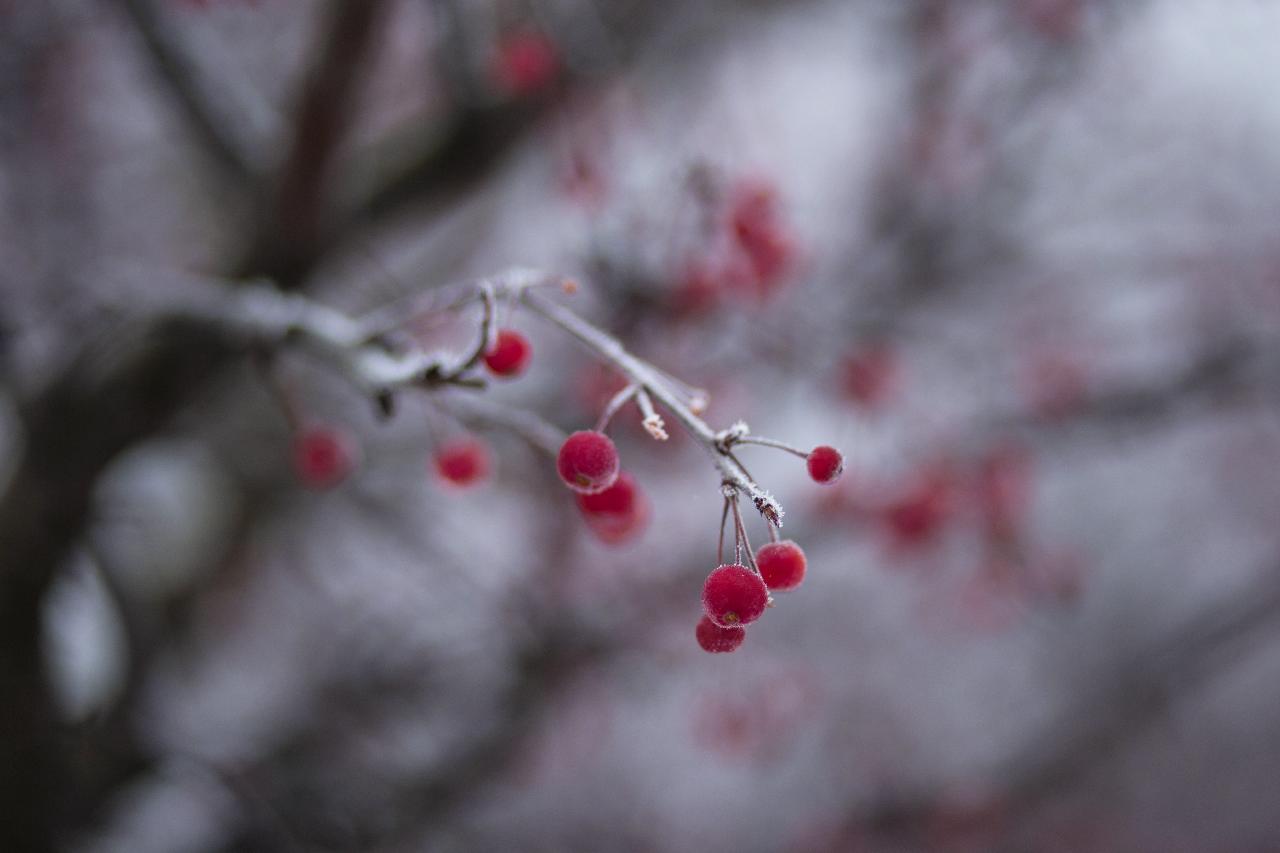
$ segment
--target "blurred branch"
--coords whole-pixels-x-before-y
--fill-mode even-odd
[[[66,803],[71,793],[64,784],[57,733],[58,724],[42,671],[40,613],[45,590],[87,524],[93,485],[110,460],[137,438],[155,431],[181,403],[208,379],[227,354],[225,341],[206,324],[172,320],[142,329],[110,329],[81,352],[49,387],[23,407],[21,424],[26,441],[21,460],[0,501],[0,683],[7,693],[0,705],[0,766],[28,768],[26,774],[0,774],[0,810],[14,818],[0,823],[0,849],[49,850],[59,821],[57,803]]]
[[[1222,657],[1258,632],[1273,626],[1280,615],[1280,567],[1273,567],[1250,589],[1208,608],[1174,635],[1135,655],[1117,667],[1113,679],[1062,715],[1055,730],[1036,736],[1024,752],[1014,756],[991,774],[993,802],[1003,819],[1015,825],[1030,821],[1038,809],[1114,758],[1143,731],[1155,724],[1174,703],[1222,672]],[[943,789],[870,804],[853,812],[841,832],[856,838],[867,829],[882,837],[916,836],[946,804]],[[993,849],[1027,849],[1007,842]]]
[[[332,215],[332,178],[360,79],[360,74],[387,0],[337,1],[332,3],[328,32],[299,98],[287,154],[268,192],[261,223],[237,277],[267,276],[286,289],[298,288],[327,249],[324,244],[329,236],[326,219]]]
[[[20,422],[26,443],[20,461],[0,501],[0,681],[6,692],[0,707],[0,766],[26,769],[25,774],[0,774],[0,812],[11,817],[0,824],[0,850],[50,851],[65,831],[68,803],[76,799],[59,738],[59,724],[42,668],[40,607],[45,592],[68,553],[79,540],[89,518],[91,493],[98,476],[119,452],[160,427],[231,359],[234,349],[217,328],[184,318],[148,325],[140,336],[118,328],[89,343],[44,390],[21,405]],[[301,104],[292,152],[280,174],[275,206],[261,235],[256,268],[276,273],[283,287],[296,287],[323,248],[307,239],[324,194],[321,185],[338,140],[360,58],[367,47],[381,0],[336,4],[327,44]]]
[[[153,0],[119,0],[142,40],[150,60],[205,151],[210,154],[219,167],[238,183],[248,185],[258,176],[258,166],[244,144],[230,131],[235,125],[230,117],[219,115],[213,105],[216,101],[205,91],[191,51],[174,28],[167,25]]]
[[[1111,388],[1086,396],[1061,415],[1052,418],[1016,416],[995,427],[1014,426],[1030,433],[1057,433],[1090,426],[1108,427],[1161,423],[1194,402],[1221,403],[1255,394],[1269,398],[1275,395],[1267,374],[1274,374],[1280,360],[1272,354],[1270,365],[1266,363],[1266,351],[1262,344],[1242,337],[1232,337],[1209,348],[1171,377],[1155,383]]]
[[[431,136],[418,151],[404,158],[402,166],[367,176],[363,187],[356,190],[335,230],[340,233],[378,224],[414,207],[440,207],[456,199],[492,173],[495,168],[545,115],[552,101],[547,98],[527,98],[493,104],[469,104],[457,106],[453,112],[433,121]],[[367,157],[354,166],[370,165],[386,158]]]

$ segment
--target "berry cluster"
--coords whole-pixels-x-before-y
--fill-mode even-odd
[[[792,540],[778,540],[774,524],[769,527],[771,541],[756,551],[752,551],[738,505],[737,491],[726,485],[720,549],[723,555],[723,523],[731,514],[734,522],[736,560],[732,564],[723,562],[709,574],[704,583],[702,600],[704,614],[695,631],[698,644],[707,652],[718,653],[735,651],[745,639],[745,626],[759,619],[773,603],[770,593],[794,590],[803,582],[807,568],[807,559],[801,547]],[[728,436],[727,445],[757,443],[782,449],[804,458],[811,478],[822,485],[836,482],[843,469],[843,457],[836,449],[823,445],[807,453],[776,442],[737,435]]]
[[[651,516],[651,503],[632,474],[622,470],[618,450],[605,431],[613,417],[630,403],[641,413],[640,425],[651,438],[664,442],[671,437],[656,405],[662,405],[714,458],[724,500],[716,568],[705,580],[702,597],[704,617],[695,630],[699,644],[709,652],[731,652],[745,640],[744,626],[756,621],[773,602],[770,592],[794,590],[802,584],[807,568],[804,551],[792,540],[779,540],[783,508],[755,482],[736,454],[739,446],[758,445],[782,450],[804,459],[808,475],[819,484],[833,484],[841,475],[845,461],[837,449],[823,444],[807,451],[754,435],[743,421],[716,433],[700,417],[708,403],[707,392],[684,384],[627,352],[621,343],[562,308],[530,291],[543,281],[520,271],[506,293],[591,348],[627,380],[611,394],[595,427],[560,437],[559,430],[529,414],[473,404],[472,417],[516,429],[536,446],[555,453],[557,475],[571,491],[588,530],[605,545],[619,545],[632,540],[644,530]],[[375,400],[384,416],[394,412],[394,390],[407,385],[484,387],[484,380],[474,374],[481,364],[493,378],[514,378],[523,375],[531,363],[532,350],[528,338],[512,328],[495,328],[497,287],[485,282],[478,293],[483,309],[479,339],[466,354],[450,360],[411,358],[401,363],[383,348],[374,359],[351,358],[352,371],[370,370],[363,378],[378,391]],[[334,487],[349,475],[357,463],[358,449],[345,433],[327,426],[295,431],[295,469],[304,483],[317,490]],[[488,479],[494,466],[488,444],[473,435],[459,431],[436,445],[430,467],[448,487],[468,488]],[[733,222],[744,251],[761,240],[775,218],[772,195],[756,192],[740,198]],[[745,495],[768,525],[769,542],[757,551],[752,548],[738,503]],[[312,335],[316,343],[347,356],[328,328],[300,326],[289,331]],[[734,522],[734,558],[724,559],[725,524],[730,516]],[[288,394],[276,389],[291,424],[300,423]],[[772,269],[757,245],[753,257],[762,275]],[[567,294],[577,289],[573,282],[558,282]],[[404,326],[404,317],[390,319],[392,329]],[[361,346],[384,347],[378,342]]]
[[[690,256],[682,260],[670,306],[679,315],[692,316],[706,313],[726,298],[744,297],[760,302],[766,301],[784,285],[797,265],[797,245],[784,214],[779,191],[774,184],[761,180],[742,180],[722,192],[704,192],[702,199],[706,214],[716,225]]]

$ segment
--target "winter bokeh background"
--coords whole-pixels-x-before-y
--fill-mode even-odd
[[[0,848],[105,851],[339,850],[1256,851],[1280,849],[1275,793],[1280,771],[1280,476],[1280,102],[1280,3],[1260,0],[870,0],[783,2],[351,0],[62,0],[0,3],[0,284],[3,288],[5,619],[31,594],[39,603],[39,664],[56,714],[5,717],[4,814]],[[617,379],[573,340],[518,306],[502,316],[533,342],[532,367],[518,380],[400,395],[390,419],[328,364],[294,348],[220,356],[169,412],[84,463],[91,436],[119,421],[109,402],[38,431],[45,390],[89,372],[81,348],[136,340],[140,323],[263,277],[353,315],[517,265],[548,269],[581,283],[563,302],[666,371],[710,392],[709,422],[846,452],[842,481],[819,487],[787,453],[743,447],[742,459],[787,509],[784,534],[804,545],[810,570],[730,655],[706,655],[693,640],[702,580],[715,563],[721,503],[717,470],[687,435],[655,443],[624,410],[611,432],[653,508],[643,535],[617,548],[595,540],[545,454],[511,431],[468,422],[469,397],[536,414],[565,431],[591,427]],[[348,434],[359,463],[340,485],[317,491],[298,481],[290,415]],[[432,450],[468,423],[491,445],[494,474],[477,488],[451,488],[433,472]],[[466,348],[477,318],[468,311],[403,318],[425,346]],[[48,477],[89,498],[73,528],[30,521]],[[42,690],[9,650],[0,679],[12,709]],[[751,198],[764,210],[764,236],[727,225]],[[49,557],[35,593],[26,586],[32,552]]]

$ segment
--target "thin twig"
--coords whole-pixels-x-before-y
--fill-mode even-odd
[[[724,536],[725,532],[726,524],[730,510],[729,504],[731,499],[729,495],[725,493],[721,519],[719,527],[719,533],[717,553],[717,565],[723,565]]]
[[[462,374],[476,366],[491,349],[496,338],[495,300],[492,288],[487,284],[480,284],[480,297],[483,312],[477,342],[470,354],[455,367],[446,373],[446,380],[461,378]]]
[[[603,432],[616,414],[627,402],[635,396],[640,389],[637,385],[631,384],[623,388],[610,399],[597,422],[595,429],[598,432]]]
[[[731,503],[731,507],[734,517],[735,527],[740,538],[748,559],[748,565],[758,576],[760,573],[756,563],[754,553],[751,547],[744,522],[735,496]]]
[[[801,458],[808,458],[809,452],[800,449],[780,441],[756,436],[743,436],[733,438],[732,444],[737,444],[756,445],[773,448],[785,451]]]
[[[512,431],[536,449],[554,458],[568,436],[565,432],[532,412],[502,405],[487,399],[483,396],[473,396],[463,397],[455,396],[441,406],[464,422],[473,424],[498,426]]]

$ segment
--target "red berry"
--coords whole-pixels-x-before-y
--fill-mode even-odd
[[[649,501],[629,472],[621,471],[612,486],[598,493],[576,495],[576,502],[593,533],[606,544],[621,544],[641,533],[649,520],[650,508]]]
[[[516,377],[524,372],[531,358],[531,346],[526,337],[519,332],[511,329],[500,329],[497,333],[494,343],[484,357],[485,364],[494,375],[505,377]]]
[[[745,629],[736,626],[728,627],[717,625],[708,617],[704,615],[696,625],[696,636],[699,646],[705,651],[711,653],[727,653],[735,651],[745,641]]]
[[[770,590],[789,590],[797,588],[804,579],[807,563],[804,552],[793,540],[766,543],[756,554],[756,563],[763,579]]]
[[[437,472],[442,479],[451,484],[462,487],[474,485],[488,476],[492,467],[488,445],[474,436],[465,436],[442,443],[435,451],[434,464]]]
[[[827,484],[834,483],[840,476],[843,470],[844,460],[840,452],[831,446],[818,446],[811,451],[807,458],[807,469],[812,479],[818,483]]]
[[[311,427],[298,434],[294,440],[293,459],[296,473],[307,487],[315,489],[325,489],[335,486],[348,476],[356,464],[357,450],[352,439],[342,431],[327,427]]]
[[[843,365],[843,389],[847,397],[861,406],[873,408],[886,399],[892,390],[897,378],[898,366],[894,351],[885,344],[871,344],[849,355]]]
[[[521,31],[511,33],[502,38],[498,45],[493,67],[493,73],[499,86],[512,95],[524,95],[533,93],[546,87],[555,79],[560,69],[560,62],[555,46],[547,37],[535,31]]]
[[[952,514],[954,489],[953,476],[944,465],[925,472],[898,497],[885,507],[885,520],[895,544],[900,547],[917,547],[931,543],[939,536]]]
[[[557,470],[564,481],[572,490],[585,494],[595,494],[607,489],[617,480],[619,469],[619,458],[614,442],[601,432],[583,429],[570,435],[560,449],[557,461]]]
[[[711,621],[722,627],[732,627],[745,625],[755,621],[761,616],[769,600],[768,592],[763,580],[744,566],[738,565],[722,565],[710,573],[704,585],[703,596],[704,611]]]
[[[730,226],[738,247],[748,262],[752,275],[752,282],[759,297],[767,297],[786,275],[795,260],[796,251],[794,243],[786,229],[779,211],[777,190],[772,184],[752,181],[744,183],[735,189],[730,204]]]

